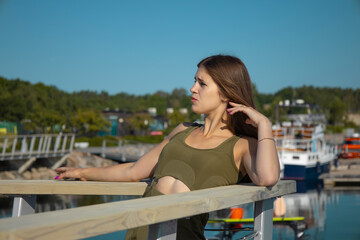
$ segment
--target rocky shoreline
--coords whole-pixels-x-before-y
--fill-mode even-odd
[[[73,151],[67,158],[63,166],[72,167],[82,168],[93,167],[103,167],[110,166],[118,164],[117,162],[107,159],[102,158],[98,156],[83,152]],[[0,172],[0,180],[13,180],[17,179],[30,180],[50,180],[54,179],[57,175],[53,169],[46,167],[40,167],[36,168],[32,168],[20,174],[17,170],[9,171],[4,171]]]

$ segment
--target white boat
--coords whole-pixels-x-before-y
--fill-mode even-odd
[[[305,114],[293,114],[287,115],[287,121],[279,123],[273,126],[273,132],[276,142],[280,161],[284,168],[282,179],[289,179],[300,180],[311,179],[317,179],[322,173],[329,172],[331,161],[337,157],[336,146],[331,146],[326,143],[324,137],[325,124],[323,123],[325,118],[323,114],[312,114],[309,112]],[[279,105],[281,107],[286,107],[291,108],[298,107],[309,108],[309,104],[295,104]]]

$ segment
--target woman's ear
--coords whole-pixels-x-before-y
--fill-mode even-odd
[[[224,102],[228,103],[229,101],[230,100],[226,97],[222,95],[224,94],[220,94],[220,98],[223,103],[226,103]]]

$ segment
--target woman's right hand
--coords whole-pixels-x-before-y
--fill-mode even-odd
[[[84,169],[80,168],[65,167],[61,167],[56,169],[55,170],[58,175],[55,179],[59,180],[64,179],[62,180],[71,179],[79,179],[82,181],[86,181],[86,178],[83,177],[81,173]]]

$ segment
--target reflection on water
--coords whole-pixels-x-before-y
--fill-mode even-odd
[[[304,216],[307,229],[305,232],[305,239],[311,239],[328,240],[339,239],[356,240],[360,239],[360,231],[358,227],[360,223],[359,218],[353,218],[360,215],[360,193],[359,189],[355,189],[350,187],[341,189],[324,189],[321,181],[316,182],[297,182],[297,186],[298,190],[296,194],[292,194],[284,197],[287,207],[286,216]],[[273,239],[292,239],[281,236],[281,229],[279,229],[279,237]]]
[[[324,189],[321,182],[297,182],[297,193],[284,196],[284,202],[286,206],[284,217],[293,217],[302,216],[305,218],[306,228],[305,232],[298,239],[332,240],[337,239],[356,240],[360,239],[360,189],[348,190]],[[50,211],[102,203],[132,199],[137,197],[131,196],[85,196],[63,195],[38,196],[37,203],[36,212],[41,212]],[[290,226],[274,224],[273,239],[289,240],[296,239],[294,231]],[[0,218],[10,217],[12,209],[12,198],[4,197],[0,197]],[[114,239],[122,239],[124,235],[124,231],[115,233],[89,238],[93,240]],[[243,218],[253,218],[253,203],[239,206],[244,209]],[[230,210],[227,209],[210,213],[210,218],[226,218],[230,216]],[[216,231],[208,231],[204,234],[209,238],[216,239],[224,239],[224,232]],[[238,239],[250,232],[235,232],[230,239]],[[208,224],[206,229],[220,229],[222,224]],[[252,227],[252,226],[243,224],[243,227]]]
[[[350,188],[340,190],[334,189],[324,189],[321,181],[315,182],[297,182],[297,193],[284,196],[284,201],[286,208],[284,217],[304,217],[306,228],[303,234],[299,233],[299,237],[295,236],[294,230],[288,225],[281,225],[274,222],[273,235],[273,239],[287,240],[300,239],[333,240],[337,239],[352,240],[360,240],[360,190],[355,188]],[[253,203],[239,206],[244,209],[244,218],[253,218]],[[225,234],[221,232],[214,233],[208,231],[207,236],[216,239],[221,239]],[[250,232],[237,232],[230,238],[222,238],[225,239],[238,239]],[[221,228],[220,224],[208,224],[207,228]],[[243,227],[252,226],[243,224]],[[229,211],[227,216],[220,217],[229,217]],[[216,218],[216,214],[213,213]]]

